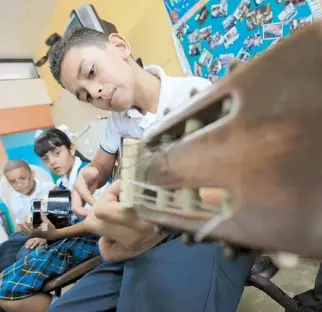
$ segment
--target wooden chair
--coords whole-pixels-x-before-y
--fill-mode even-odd
[[[97,256],[80,264],[69,270],[65,273],[59,276],[48,281],[44,286],[42,290],[42,292],[48,293],[54,291],[56,296],[61,296],[62,288],[74,283],[82,277],[87,273],[94,269],[96,267],[101,263],[101,259],[100,256]]]

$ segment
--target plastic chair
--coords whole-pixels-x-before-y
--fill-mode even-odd
[[[54,292],[57,297],[61,296],[62,288],[74,283],[86,274],[95,268],[101,263],[101,259],[100,256],[97,256],[80,264],[69,270],[63,274],[52,279],[47,282],[41,291],[45,293]]]

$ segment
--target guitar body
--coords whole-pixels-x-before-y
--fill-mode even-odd
[[[148,201],[135,205],[138,215],[172,231],[196,235],[207,224],[208,229],[202,237],[207,240],[220,240],[235,245],[268,251],[285,251],[311,257],[322,258],[322,141],[320,137],[322,133],[322,24],[319,22],[304,28],[251,62],[239,65],[236,69],[214,87],[204,93],[195,95],[184,111],[170,112],[162,123],[150,130],[143,141],[136,166],[136,181],[156,187],[155,197],[164,190],[194,190],[204,187],[225,189],[228,198],[217,211],[196,207],[192,209],[170,207],[166,203],[161,207]],[[195,129],[187,131],[187,122],[197,122]]]

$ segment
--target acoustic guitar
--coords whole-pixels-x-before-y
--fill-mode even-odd
[[[124,139],[121,175],[123,182],[120,200],[124,208],[134,208],[141,218],[152,221],[161,228],[178,233],[185,233],[184,237],[192,242],[211,241],[223,241],[230,245],[265,251],[285,251],[308,257],[322,258],[322,137],[322,66],[322,22],[317,22],[300,30],[254,60],[238,66],[214,87],[202,93],[191,92],[191,102],[187,103],[185,110],[169,112],[162,122],[148,130],[143,140]],[[218,205],[202,202],[198,191],[205,188],[223,191],[223,199]]]

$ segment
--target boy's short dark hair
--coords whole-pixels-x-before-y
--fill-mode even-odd
[[[29,165],[26,161],[22,160],[9,160],[5,165],[3,169],[3,173],[6,175],[9,172],[15,170],[19,168],[24,168],[28,171],[30,172],[32,171]]]
[[[49,63],[51,72],[57,82],[62,86],[61,79],[61,65],[65,55],[68,50],[74,47],[87,46],[96,46],[103,49],[108,41],[108,37],[104,33],[94,30],[86,28],[81,28],[71,31],[67,32],[65,35],[61,37],[53,47],[49,55]]]

